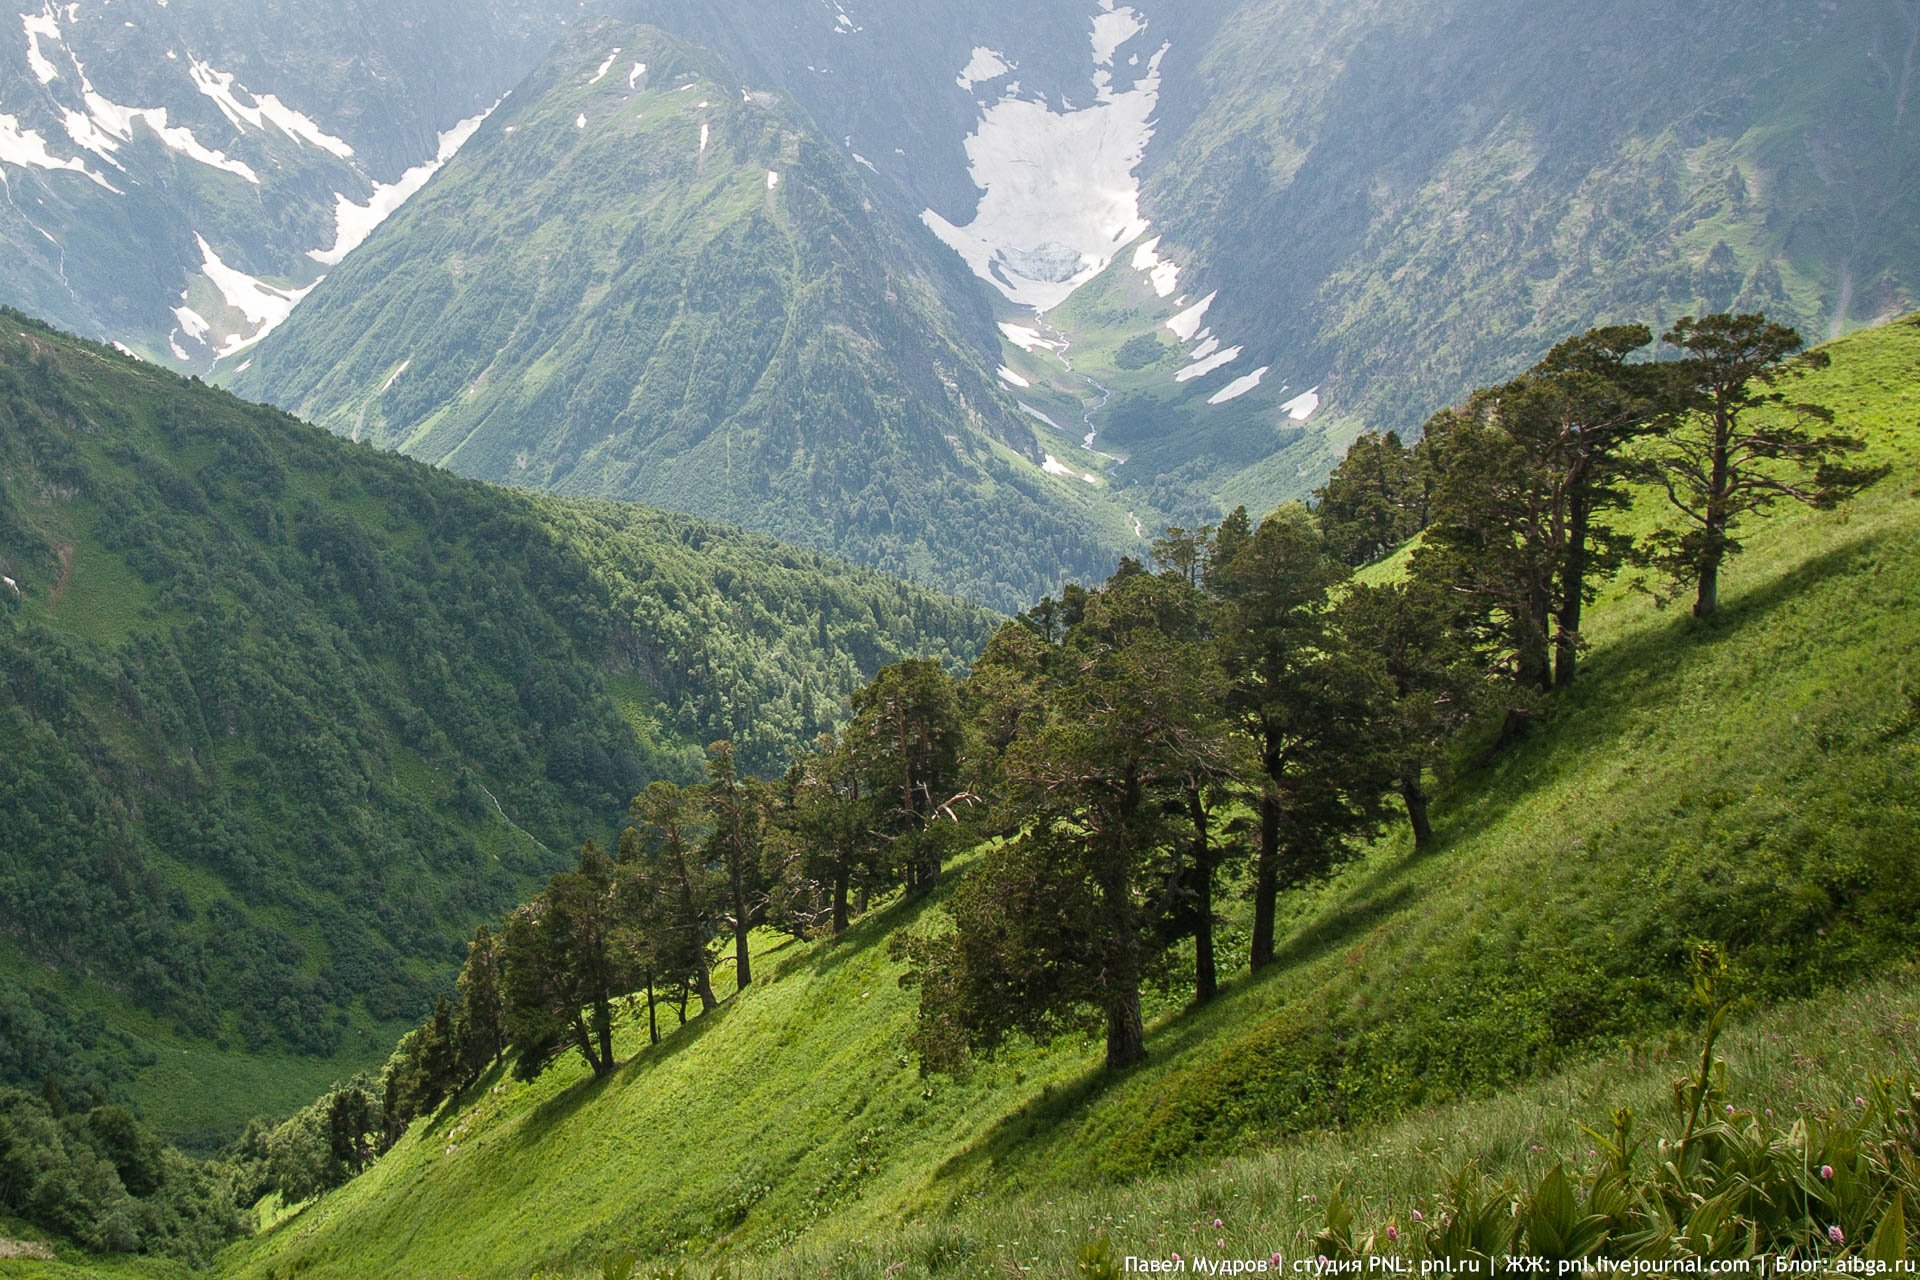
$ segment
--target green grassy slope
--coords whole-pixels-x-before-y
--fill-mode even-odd
[[[536,1268],[582,1271],[615,1252],[774,1255],[764,1274],[893,1274],[892,1263],[962,1276],[1012,1237],[1055,1259],[1097,1213],[1133,1213],[1190,1233],[1196,1205],[1252,1200],[1263,1228],[1293,1231],[1305,1212],[1284,1197],[1347,1171],[1386,1198],[1409,1177],[1377,1159],[1442,1137],[1451,1152],[1474,1149],[1483,1124],[1498,1160],[1525,1161],[1513,1144],[1535,1129],[1571,1136],[1546,1109],[1613,1097],[1619,1068],[1602,1064],[1502,1102],[1435,1112],[1403,1129],[1379,1128],[1420,1109],[1503,1095],[1545,1075],[1668,1037],[1688,1024],[1684,962],[1693,942],[1721,942],[1752,1011],[1895,972],[1920,942],[1920,853],[1908,837],[1920,816],[1920,493],[1920,326],[1907,322],[1836,344],[1833,368],[1806,387],[1865,435],[1896,471],[1844,513],[1789,513],[1757,530],[1734,568],[1724,616],[1702,625],[1620,587],[1596,610],[1589,672],[1532,738],[1495,758],[1467,761],[1447,789],[1437,850],[1417,858],[1402,835],[1390,833],[1326,887],[1291,900],[1280,966],[1191,1014],[1177,984],[1153,1002],[1147,1065],[1116,1079],[1101,1074],[1096,1046],[1072,1041],[1011,1052],[962,1079],[921,1080],[904,1047],[914,1002],[884,944],[892,930],[942,928],[937,904],[883,910],[841,942],[767,956],[769,978],[651,1051],[627,1031],[628,1066],[599,1084],[571,1064],[529,1088],[489,1079],[464,1110],[417,1131],[368,1175],[229,1254],[234,1276],[524,1276]],[[1872,1005],[1809,1052],[1838,1053],[1850,1027],[1874,1029],[1848,1070],[1911,1063],[1911,997]],[[1817,1087],[1813,1066],[1785,1066],[1772,1037],[1821,1024],[1820,1005],[1766,1023],[1748,1041],[1760,1084]],[[1627,1093],[1657,1095],[1667,1059],[1639,1053]],[[1243,1174],[1196,1171],[1286,1144]],[[1188,1180],[1130,1191],[1098,1189],[1184,1170]],[[1331,1128],[1357,1138],[1301,1138]],[[1227,931],[1228,965],[1243,937]]]
[[[731,82],[709,59],[655,31],[601,22],[571,35],[421,196],[377,232],[260,350],[235,385],[337,430],[480,478],[582,495],[640,499],[731,521],[1015,609],[1066,576],[1101,575],[1127,538],[1044,472],[1030,428],[993,377],[991,328],[944,303],[922,244],[888,220],[853,161],[822,139],[776,95]]]
[[[912,653],[965,661],[992,620],[979,608],[692,518],[494,490],[330,435],[7,313],[0,321],[0,575],[0,769],[0,1079],[33,1085],[52,1071],[73,1096],[127,1089],[166,1134],[195,1139],[310,1099],[324,1082],[382,1057],[395,1036],[450,979],[472,924],[521,899],[583,836],[610,831],[633,792],[653,777],[695,775],[706,742],[731,735],[751,767],[769,770],[835,720],[849,692],[881,665]]]

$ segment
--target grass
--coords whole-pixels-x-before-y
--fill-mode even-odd
[[[1841,514],[1786,513],[1755,528],[1729,576],[1724,615],[1703,624],[1620,585],[1595,608],[1587,675],[1516,749],[1465,757],[1446,784],[1438,849],[1419,856],[1392,830],[1325,886],[1289,899],[1280,965],[1255,980],[1237,973],[1214,1004],[1189,1012],[1177,981],[1154,999],[1147,1065],[1114,1078],[1090,1041],[1018,1048],[960,1078],[921,1079],[904,1045],[916,1000],[884,944],[893,931],[943,927],[937,904],[891,905],[833,944],[762,943],[761,981],[651,1050],[629,1025],[617,1074],[594,1082],[573,1062],[527,1087],[492,1078],[456,1113],[419,1128],[365,1177],[231,1251],[222,1271],[244,1277],[575,1275],[627,1249],[651,1258],[740,1259],[755,1276],[1059,1274],[1095,1225],[1129,1248],[1278,1248],[1302,1237],[1338,1183],[1370,1214],[1399,1210],[1451,1164],[1473,1155],[1497,1171],[1584,1149],[1575,1122],[1597,1122],[1620,1100],[1654,1112],[1693,1035],[1682,970],[1693,941],[1712,938],[1730,951],[1747,1019],[1729,1049],[1739,1085],[1783,1108],[1855,1087],[1863,1073],[1912,1067],[1920,850],[1892,833],[1920,830],[1920,524],[1915,505],[1920,327],[1908,322],[1838,343],[1832,369],[1805,388],[1870,438],[1896,472]]]
[[[1625,1049],[1491,1099],[1427,1108],[1395,1123],[1307,1135],[1250,1157],[1227,1157],[1170,1177],[1151,1178],[1129,1185],[1024,1198],[907,1226],[876,1243],[846,1238],[808,1243],[736,1266],[734,1280],[815,1276],[837,1280],[914,1280],[918,1277],[1016,1274],[1071,1276],[1082,1244],[1106,1236],[1116,1255],[1259,1258],[1278,1251],[1292,1258],[1310,1250],[1336,1189],[1365,1229],[1430,1205],[1451,1173],[1471,1164],[1497,1179],[1536,1180],[1556,1163],[1586,1164],[1593,1143],[1585,1127],[1605,1129],[1612,1109],[1629,1106],[1663,1132],[1673,1132],[1672,1086],[1695,1066],[1699,1044],[1687,1034],[1673,1034]],[[1718,1046],[1733,1092],[1747,1109],[1792,1114],[1803,1108],[1844,1103],[1871,1076],[1920,1072],[1920,990],[1910,968],[1837,997],[1793,1003],[1742,1023]]]

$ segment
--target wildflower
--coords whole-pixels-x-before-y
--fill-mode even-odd
[[[1389,1224],[1386,1231],[1387,1237],[1390,1242],[1397,1242],[1399,1238],[1399,1232],[1396,1226]]]
[[[1213,1227],[1217,1229],[1223,1227],[1223,1220],[1217,1216],[1212,1223]]]
[[[1832,1181],[1835,1175],[1834,1168],[1830,1165],[1823,1165],[1820,1170],[1820,1177],[1825,1181]]]
[[[1411,1219],[1416,1223],[1424,1222],[1424,1214],[1417,1208],[1411,1211]]]
[[[1283,1258],[1280,1252],[1276,1251],[1271,1254],[1270,1261],[1272,1267],[1276,1272],[1280,1269],[1283,1263]]]
[[[1837,1225],[1832,1225],[1828,1231],[1828,1236],[1831,1242],[1837,1246],[1843,1246],[1845,1243],[1845,1234],[1841,1227]]]
[[[1867,1109],[1868,1103],[1864,1096],[1856,1096],[1854,1101],[1856,1108],[1863,1109]]]
[[[1734,1104],[1728,1103],[1725,1107],[1725,1113],[1729,1116],[1733,1116],[1736,1110]]]

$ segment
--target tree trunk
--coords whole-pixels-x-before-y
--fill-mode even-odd
[[[1119,994],[1107,1010],[1106,1067],[1115,1070],[1133,1066],[1145,1061],[1146,1052],[1139,994],[1137,987]]]
[[[1578,655],[1579,631],[1582,624],[1585,576],[1587,569],[1590,516],[1587,497],[1581,493],[1573,501],[1569,519],[1568,546],[1563,576],[1555,639],[1555,659],[1554,686],[1561,689],[1570,687],[1576,678]]]
[[[655,1010],[655,992],[653,974],[649,972],[646,979],[648,1017],[650,1044],[656,1045],[660,1044],[660,1038]]]
[[[1193,852],[1196,881],[1195,972],[1195,1004],[1205,1004],[1217,994],[1217,978],[1214,953],[1213,918],[1213,852],[1209,841],[1208,815],[1200,787],[1189,787],[1188,792],[1189,810],[1195,833]]]
[[[1413,834],[1416,851],[1424,851],[1432,845],[1433,831],[1429,816],[1429,798],[1425,791],[1417,769],[1404,772],[1399,786]]]
[[[703,958],[696,972],[697,984],[696,989],[701,1002],[703,1013],[712,1012],[717,1006],[718,1002],[714,994],[708,967]]]
[[[737,987],[744,990],[752,982],[749,943],[749,931],[743,919],[735,928],[735,938]]]
[[[1719,576],[1723,553],[1716,545],[1701,558],[1697,598],[1692,611],[1694,617],[1704,619],[1714,614],[1719,606]]]
[[[605,1074],[612,1071],[616,1065],[612,1041],[612,1010],[609,1002],[603,999],[597,1003],[595,1016],[596,1028],[599,1045],[600,1063],[595,1070],[596,1075]]]
[[[1277,797],[1269,793],[1262,796],[1260,802],[1260,842],[1256,859],[1254,894],[1254,922],[1250,950],[1250,968],[1257,971],[1273,961],[1275,949],[1275,928],[1280,855],[1279,850],[1280,807]]]
[[[585,1017],[577,1014],[572,1022],[574,1044],[579,1049],[595,1077],[605,1074],[606,1068],[602,1057],[596,1054],[594,1034]]]
[[[836,936],[844,933],[849,926],[849,896],[848,875],[844,866],[836,872],[833,888],[832,927]]]
[[[1516,656],[1516,676],[1520,684],[1546,692],[1552,688],[1552,671],[1550,649],[1550,635],[1552,627],[1551,592],[1549,588],[1537,586],[1529,591],[1528,617],[1520,622],[1523,632],[1518,638],[1518,650]]]
[[[924,853],[920,855],[919,872],[919,893],[924,894],[929,893],[938,882],[942,869],[940,859],[937,853]],[[921,833],[922,840],[926,833],[924,828]]]
[[[1729,491],[1733,483],[1729,441],[1733,425],[1722,417],[1716,421],[1711,478],[1711,491],[1705,507],[1705,536],[1699,568],[1698,592],[1693,611],[1694,617],[1704,619],[1715,613],[1719,606],[1719,575],[1724,557],[1728,523],[1727,507]]]

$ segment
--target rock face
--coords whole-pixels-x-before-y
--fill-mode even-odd
[[[17,0],[0,14],[0,246],[0,300],[179,369],[205,373],[235,366],[379,220],[415,192],[545,49],[567,15],[541,16],[525,3],[400,0],[396,3],[327,5],[281,0],[242,6],[199,0],[140,6]]]

